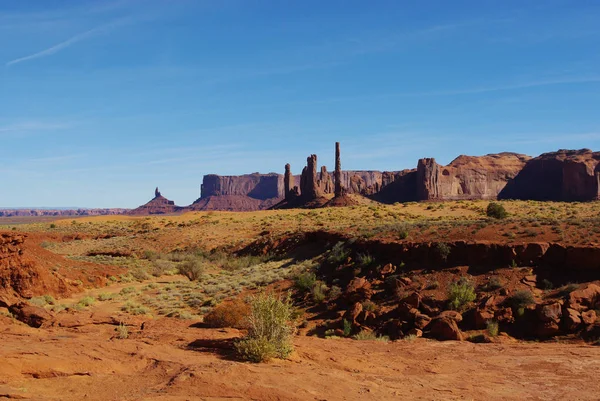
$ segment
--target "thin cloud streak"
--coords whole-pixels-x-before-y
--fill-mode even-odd
[[[57,53],[77,43],[85,40],[91,37],[106,33],[119,26],[126,24],[131,19],[125,18],[106,24],[102,25],[76,35],[62,42],[50,47],[36,53],[32,54],[9,61],[5,65],[6,67],[40,58],[46,57]]]

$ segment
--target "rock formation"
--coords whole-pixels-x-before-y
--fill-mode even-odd
[[[342,185],[341,180],[341,164],[340,147],[340,143],[336,141],[335,148],[335,169],[334,176],[335,188],[334,193],[335,197],[339,197],[343,195]]]
[[[334,186],[332,177],[327,171],[327,170],[326,166],[322,166],[321,169],[319,176],[318,185],[322,193],[332,193],[333,191]]]
[[[155,196],[152,200],[141,206],[137,208],[130,211],[129,214],[135,215],[158,214],[162,214],[173,213],[178,212],[183,210],[184,208],[175,205],[174,201],[169,200],[163,196],[161,194],[157,187],[155,190]]]
[[[565,201],[582,201],[598,199],[599,184],[598,177],[600,158],[600,152],[593,152],[587,148],[580,150],[560,150],[556,152],[546,153],[529,161],[498,196],[503,199],[521,199]]]
[[[284,186],[284,196],[285,200],[289,200],[291,199],[292,189],[294,186],[294,178],[291,172],[291,167],[289,163],[285,165]]]
[[[322,192],[319,186],[317,178],[317,155],[313,154],[307,158],[307,166],[303,168],[303,169],[300,181],[300,194],[304,201],[307,202],[316,199],[322,195]]]
[[[265,174],[254,173],[238,176],[221,176],[212,174],[204,176],[201,188],[201,198],[206,198],[210,196],[235,195],[248,196],[256,199],[265,200],[275,198],[284,198],[284,177],[280,174],[273,173]]]
[[[417,200],[448,200],[471,199],[495,199],[504,188],[521,170],[530,157],[524,155],[512,153],[502,153],[500,154],[491,154],[479,157],[465,156],[460,156],[446,166],[441,166],[432,158],[420,159],[417,166]]]

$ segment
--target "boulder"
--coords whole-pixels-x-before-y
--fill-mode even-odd
[[[577,311],[583,311],[589,309],[594,309],[600,302],[600,286],[596,284],[592,283],[582,288],[573,291],[569,294],[568,307]]]
[[[589,311],[582,312],[581,315],[581,319],[584,324],[589,325],[593,324],[596,322],[597,316],[595,310],[587,310]]]
[[[558,324],[560,322],[562,315],[562,302],[552,302],[552,303],[536,305],[536,310],[538,317],[541,322],[546,323],[550,322]]]
[[[43,308],[31,305],[25,302],[20,302],[9,307],[9,311],[13,314],[16,319],[27,324],[32,327],[37,328],[41,327],[41,326],[50,324],[54,318],[52,314]]]
[[[458,323],[462,322],[463,318],[461,314],[460,313],[456,311],[448,310],[449,311],[444,311],[440,313],[438,317],[443,318],[448,318],[455,321],[457,323]]]
[[[417,328],[410,329],[412,330],[407,331],[407,336],[414,336],[419,338],[423,336],[423,332],[422,330]]]
[[[476,309],[474,314],[474,318],[475,328],[478,329],[483,329],[487,327],[488,320],[489,321],[494,320],[494,312],[488,309]]]
[[[571,332],[575,332],[582,323],[581,316],[580,312],[570,308],[565,308],[563,315],[563,325],[566,331]]]
[[[346,289],[345,294],[346,298],[351,302],[361,302],[370,299],[373,293],[370,282],[364,278],[354,278],[348,285]]]
[[[384,265],[381,270],[380,273],[382,277],[384,277],[393,274],[396,270],[396,266],[395,266],[390,263],[389,263],[385,265]]]
[[[426,328],[426,331],[429,337],[442,341],[450,340],[461,341],[463,340],[463,335],[458,326],[455,320],[449,317],[438,316],[431,321]]]
[[[354,325],[357,325],[357,321],[362,311],[363,313],[363,307],[361,303],[357,302],[353,304],[353,305],[344,315],[344,319],[345,319],[350,322]]]

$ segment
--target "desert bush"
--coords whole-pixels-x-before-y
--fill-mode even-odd
[[[363,310],[371,312],[373,312],[377,310],[377,305],[373,302],[369,300],[367,300],[362,303]]]
[[[333,264],[338,264],[345,263],[350,254],[349,250],[346,249],[344,242],[340,242],[336,243],[330,251],[326,259],[328,263]]]
[[[552,290],[554,286],[552,282],[551,281],[547,279],[543,279],[540,286],[543,290]]]
[[[441,258],[442,260],[446,261],[451,252],[451,249],[449,245],[443,242],[439,242],[441,243],[437,243],[436,248],[435,248],[437,253]]]
[[[117,332],[117,337],[120,339],[127,339],[129,336],[129,334],[127,326],[122,323],[120,323],[115,329]]]
[[[492,202],[488,204],[486,211],[486,215],[489,217],[497,219],[504,219],[508,217],[508,213],[502,204],[494,202]]]
[[[465,306],[476,299],[476,295],[474,287],[472,283],[467,279],[463,277],[458,281],[450,285],[448,295],[449,304],[452,309],[457,310],[463,310]]]
[[[317,281],[316,276],[314,272],[304,272],[300,274],[295,278],[295,285],[299,290],[304,291],[311,291]]]
[[[366,253],[361,253],[357,255],[357,264],[363,267],[367,267],[373,264],[374,263],[374,259],[370,254]]]
[[[78,305],[80,305],[84,307],[87,307],[92,305],[95,303],[95,299],[93,297],[87,296],[85,297],[83,297],[78,303]]]
[[[250,309],[249,305],[241,300],[237,299],[232,302],[223,303],[214,308],[211,312],[204,316],[204,322],[210,327],[221,328],[225,327],[242,328],[246,327],[248,318],[250,314]]]
[[[502,282],[500,278],[496,276],[492,276],[486,285],[484,285],[482,289],[485,291],[493,291],[502,288],[503,286]]]
[[[146,307],[133,302],[127,302],[126,304],[121,307],[121,310],[134,315],[144,315],[149,313],[151,311]]]
[[[363,330],[353,336],[353,339],[361,341],[379,341],[388,342],[390,337],[386,336],[377,336],[375,332],[374,332]]]
[[[567,296],[572,292],[578,289],[580,285],[573,283],[568,283],[560,288],[558,292],[558,295],[562,297],[566,297]]]
[[[342,291],[340,287],[336,285],[334,285],[330,288],[328,296],[330,300],[331,299],[335,299],[339,297],[342,293]]]
[[[316,282],[312,289],[312,293],[313,299],[316,303],[320,303],[324,301],[327,297],[327,292],[328,294],[329,289],[325,283],[321,281],[316,281]]]
[[[187,277],[191,281],[195,281],[199,280],[202,276],[204,272],[204,267],[201,261],[194,259],[187,259],[179,265],[177,269],[178,273],[183,275]]]
[[[36,306],[43,307],[47,305],[52,305],[56,304],[54,298],[50,295],[42,295],[44,296],[33,297],[28,300],[29,303]]]
[[[526,290],[520,290],[515,292],[512,296],[509,297],[508,302],[513,308],[518,310],[523,308],[534,303],[534,299],[533,295],[530,291]]]
[[[254,362],[262,362],[268,360],[273,357],[287,358],[293,349],[291,338],[294,331],[291,321],[293,310],[292,304],[289,295],[283,299],[273,294],[261,293],[250,298],[250,314],[248,320],[248,324],[249,328],[247,337],[238,342],[236,346],[239,355],[244,359]]]
[[[114,298],[115,294],[111,293],[100,293],[97,298],[100,301],[105,301],[110,300]]]
[[[352,331],[352,323],[346,319],[343,319],[342,324],[343,322],[343,332],[345,337],[349,337],[351,335]]]
[[[125,295],[135,293],[136,290],[135,287],[125,287],[124,289],[123,287],[119,293],[121,295]]]
[[[491,320],[487,322],[486,327],[488,333],[490,337],[495,337],[497,336],[499,331],[499,327],[498,322]]]

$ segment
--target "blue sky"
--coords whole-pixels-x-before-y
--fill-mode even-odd
[[[96,1],[0,0],[0,207],[35,206],[134,207],[151,199],[155,186],[181,206],[198,199],[203,174],[239,174],[255,172],[281,172],[288,161],[299,174],[308,154],[318,153],[320,163],[332,168],[334,141],[341,141],[343,169],[397,170],[414,167],[420,157],[434,157],[444,165],[460,154],[474,155],[510,151],[534,155],[562,148],[600,148],[600,1],[486,1],[222,0],[200,1],[116,0]]]

